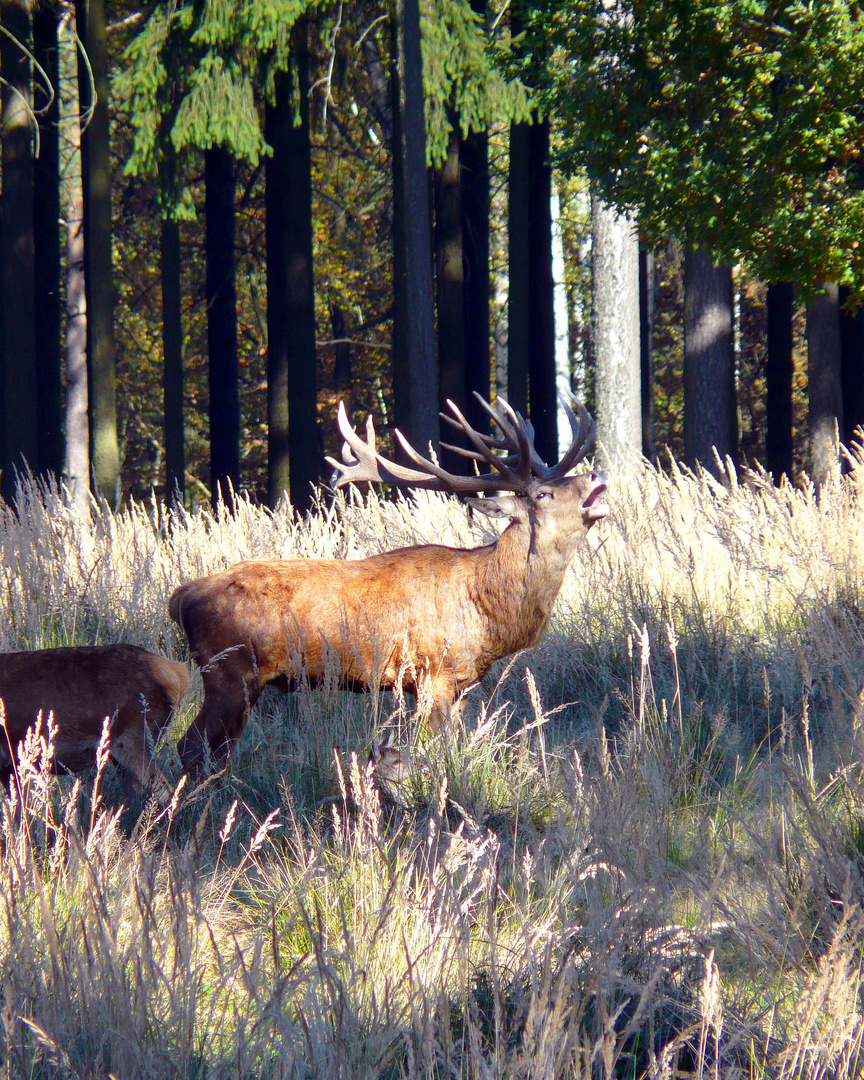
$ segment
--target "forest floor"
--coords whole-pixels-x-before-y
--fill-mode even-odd
[[[864,464],[859,455],[848,475],[822,492],[773,486],[760,474],[712,478],[648,468],[633,482],[610,487],[611,514],[581,546],[542,644],[500,665],[470,697],[464,734],[427,737],[413,700],[304,688],[289,696],[268,692],[256,708],[228,772],[197,785],[183,781],[174,745],[201,702],[198,673],[157,756],[176,793],[170,807],[126,806],[114,771],[58,779],[42,772],[38,742],[22,765],[24,799],[0,804],[0,1077],[150,1078],[383,1077],[854,1077],[864,1070]],[[0,647],[7,650],[126,640],[185,660],[184,642],[167,615],[167,597],[179,583],[246,558],[353,557],[425,540],[472,546],[494,538],[493,526],[452,500],[429,494],[394,500],[338,496],[301,521],[241,502],[233,519],[198,513],[166,520],[156,505],[79,515],[59,493],[30,491],[0,517]],[[407,774],[389,782],[366,766],[371,745],[389,736],[411,753]]]

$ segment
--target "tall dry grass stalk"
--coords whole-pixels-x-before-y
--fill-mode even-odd
[[[553,626],[541,646],[500,667],[473,696],[467,732],[458,738],[418,739],[412,701],[343,693],[336,684],[263,698],[227,774],[195,786],[180,777],[170,737],[158,754],[177,786],[171,806],[123,809],[103,744],[95,777],[53,778],[48,717],[21,752],[21,787],[0,806],[0,1077],[582,1077],[848,1077],[861,1076],[864,931],[864,614],[864,463],[853,454],[851,473],[822,492],[772,487],[762,475],[711,477],[650,470],[615,493],[612,517],[591,531],[564,586]],[[0,510],[0,602],[5,650],[124,639],[183,658],[183,642],[166,614],[167,597],[184,580],[245,558],[354,557],[415,542],[483,543],[495,534],[455,501],[427,494],[390,501],[342,494],[299,521],[286,506],[271,514],[239,499],[235,516],[164,515],[157,505],[77,511],[63,492],[25,486],[16,508]],[[388,784],[364,765],[370,743],[389,730],[412,749],[409,773]],[[188,724],[201,691],[192,690],[176,725]]]

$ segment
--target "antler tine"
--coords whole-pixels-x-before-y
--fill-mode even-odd
[[[474,395],[480,405],[490,416],[498,426],[504,437],[503,447],[517,456],[517,473],[526,482],[530,477],[535,461],[542,464],[533,447],[533,429],[530,433],[526,429],[526,421],[502,398],[497,399],[495,408],[487,402],[474,390]]]
[[[509,489],[516,491],[525,491],[530,477],[530,463],[525,452],[528,448],[526,443],[524,450],[518,437],[518,432],[509,432],[494,411],[490,412],[505,434],[506,442],[495,440],[476,431],[469,423],[455,403],[448,399],[447,404],[457,419],[462,430],[474,446],[482,459],[492,465],[506,483]],[[511,456],[504,458],[496,456],[492,451],[499,447],[516,451],[516,468],[510,468]],[[480,395],[475,395],[486,409],[491,409]]]
[[[503,487],[517,492],[526,489],[522,479],[494,455],[483,456],[483,460],[495,465],[500,476],[487,472],[485,476],[458,476],[453,473],[448,473],[433,461],[423,457],[410,444],[400,430],[396,428],[396,436],[399,440],[403,449],[410,459],[434,475],[439,477],[446,486],[445,490],[462,491],[500,491]],[[459,415],[459,411],[452,401],[446,403]],[[471,435],[469,431],[464,431],[470,439]],[[477,443],[478,447],[482,447],[483,443]]]
[[[518,448],[514,448],[515,438],[510,440],[473,429],[488,449],[481,453],[453,444],[441,443],[442,448],[449,450],[477,462],[489,462],[488,451],[500,451],[505,452],[503,457],[497,458],[509,466],[518,460]],[[460,433],[465,433],[464,427],[452,416],[442,412],[438,416]]]
[[[435,463],[417,453],[397,429],[396,435],[409,458],[421,467],[423,471],[407,468],[385,458],[377,452],[372,415],[367,418],[367,441],[363,441],[349,422],[343,401],[339,403],[337,415],[338,426],[346,444],[343,450],[343,463],[328,456],[327,462],[341,473],[334,486],[338,488],[350,482],[366,481],[403,484],[422,489],[468,493],[477,493],[481,491],[500,491],[503,485],[498,478],[490,476],[461,477],[448,473]]]
[[[327,456],[327,461],[341,474],[335,484],[337,488],[351,482],[367,481],[376,482],[406,483],[425,488],[436,486],[428,474],[406,468],[381,457],[377,451],[373,419],[371,415],[367,417],[365,443],[348,421],[344,403],[340,401],[337,413],[337,424],[345,442],[342,449],[343,462]]]
[[[596,429],[594,421],[590,414],[583,404],[573,399],[578,411],[578,420],[569,402],[560,394],[560,399],[570,424],[573,437],[571,445],[557,464],[549,470],[549,479],[556,479],[562,477],[575,465],[586,457],[593,450],[596,436]]]

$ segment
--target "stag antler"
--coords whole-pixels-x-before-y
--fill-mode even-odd
[[[506,490],[525,493],[533,478],[548,480],[562,477],[589,453],[594,444],[594,422],[584,406],[577,403],[578,419],[567,401],[563,402],[573,435],[571,446],[556,465],[549,467],[540,458],[534,446],[533,426],[501,398],[492,406],[475,392],[475,397],[501,431],[498,437],[479,432],[471,426],[453,401],[446,401],[453,417],[441,412],[441,418],[466,437],[474,449],[442,443],[442,447],[471,460],[491,466],[495,472],[472,476],[460,476],[446,471],[435,462],[420,455],[397,429],[395,433],[406,455],[420,470],[406,468],[378,454],[372,417],[367,418],[365,443],[350,424],[344,405],[340,401],[337,417],[339,429],[345,440],[342,451],[343,462],[329,457],[327,461],[341,474],[335,484],[337,488],[354,481],[387,482],[431,490],[468,494]]]

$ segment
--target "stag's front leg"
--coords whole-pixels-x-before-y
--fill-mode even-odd
[[[454,733],[462,728],[463,697],[458,693],[453,677],[440,675],[430,678],[425,692],[431,697],[432,705],[427,722],[428,731],[433,734],[443,729]]]
[[[253,663],[234,653],[230,663],[222,656],[216,657],[202,667],[202,679],[204,686],[204,701],[200,711],[178,744],[178,749],[184,769],[188,771],[198,771],[203,764],[208,746],[212,762],[219,768],[224,765],[245,727],[251,710],[262,692]]]

